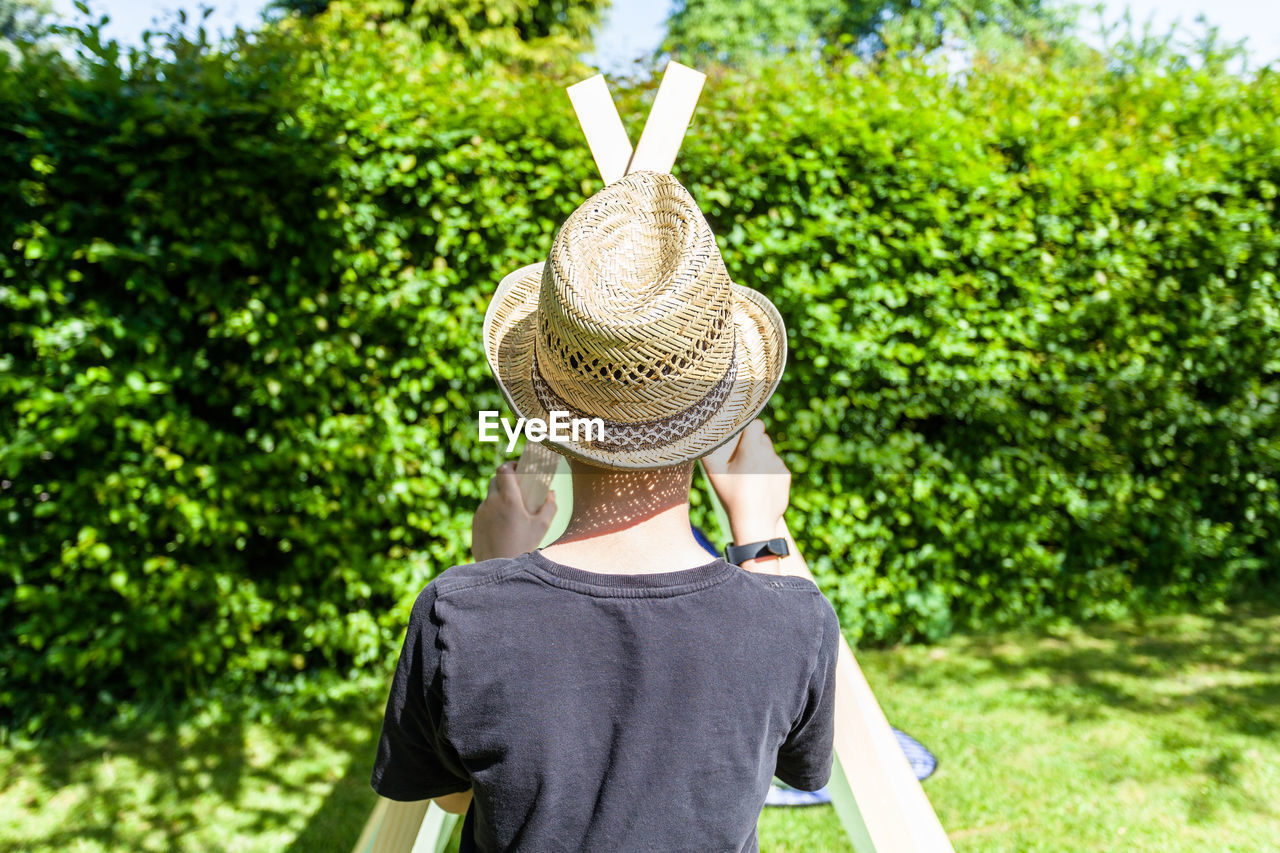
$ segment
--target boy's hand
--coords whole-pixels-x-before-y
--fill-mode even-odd
[[[513,461],[501,464],[490,482],[487,495],[476,511],[472,523],[472,556],[477,561],[503,557],[512,557],[536,549],[549,528],[556,511],[554,494],[549,492],[543,506],[533,515],[526,509],[516,474],[516,465]]]
[[[777,455],[761,421],[755,420],[744,429],[735,445],[732,441],[702,459],[712,485],[728,515],[735,545],[775,538],[778,534],[778,527],[789,502],[790,474],[781,458]]]

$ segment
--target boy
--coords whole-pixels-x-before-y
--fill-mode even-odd
[[[525,512],[510,465],[500,468],[473,526],[474,564],[450,568],[428,584],[416,600],[389,699],[372,782],[377,793],[397,801],[435,800],[450,811],[465,811],[462,851],[756,851],[756,824],[772,776],[805,791],[824,786],[831,772],[837,627],[835,613],[811,581],[771,573],[773,541],[788,500],[789,476],[756,417],[777,384],[785,358],[785,330],[768,299],[729,280],[708,225],[686,190],[670,175],[636,171],[587,200],[558,230],[548,261],[504,278],[485,319],[485,352],[506,399],[521,417],[544,419],[558,410],[604,422],[604,435],[553,442],[571,460],[574,506],[567,530],[551,546],[534,551],[554,507]],[[696,458],[704,462],[728,514],[742,566],[708,558],[690,530],[688,495]]]

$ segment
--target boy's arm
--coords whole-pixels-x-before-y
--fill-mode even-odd
[[[736,442],[730,442],[703,458],[703,467],[727,516],[733,541],[737,545],[770,540],[778,536],[778,529],[789,502],[790,473],[776,452],[761,420],[755,420],[745,428]],[[778,557],[767,556],[742,562],[742,568],[752,571],[774,574],[780,573]]]
[[[433,798],[433,802],[443,810],[452,814],[465,814],[473,798],[473,790],[469,790],[458,793]]]
[[[813,599],[817,607],[817,618],[821,621],[820,641],[801,710],[778,753],[775,775],[785,783],[801,790],[817,790],[829,783],[834,757],[836,670],[841,635],[838,620],[832,607],[822,595],[815,595]]]
[[[786,535],[782,518],[789,502],[790,475],[759,420],[755,420],[743,432],[736,444],[731,442],[703,459],[704,469],[727,513],[734,542],[739,545]],[[779,749],[775,775],[788,784],[804,790],[816,790],[828,783],[833,764],[836,665],[840,640],[838,620],[830,604],[818,593],[812,599],[816,609],[801,621],[820,637],[803,702],[786,740]],[[780,573],[780,560],[771,557],[743,562],[744,569],[768,573]],[[798,553],[794,543],[789,543],[793,554]]]
[[[371,780],[373,789],[385,798],[402,803],[421,803],[424,811],[428,800],[439,799],[456,808],[461,794],[470,795],[471,779],[459,756],[442,732],[442,698],[440,694],[440,653],[436,638],[438,626],[433,615],[436,593],[434,583],[426,586],[415,602],[389,694]]]
[[[473,799],[473,789],[421,799],[401,787],[406,783],[394,777],[417,775],[413,767],[405,774],[390,766],[392,752],[406,765],[417,756],[440,749],[432,734],[434,726],[430,697],[421,698],[418,692],[410,692],[410,682],[422,683],[432,666],[429,658],[434,644],[421,636],[435,594],[430,586],[415,604],[414,613],[393,684],[379,749],[379,764],[375,770],[374,787],[382,797],[386,816],[370,853],[401,853],[417,834],[431,802],[449,814],[465,814]],[[521,500],[514,463],[504,463],[490,482],[487,496],[473,518],[472,557],[478,561],[500,557],[515,556],[536,547],[549,526],[555,511],[554,496],[549,494],[539,511],[530,513]]]
[[[488,495],[473,519],[473,557],[478,561],[496,557],[513,556],[535,548],[549,525],[555,510],[554,495],[548,495],[542,508],[537,513],[530,513],[521,501],[513,463],[507,463],[499,468],[489,485]],[[384,724],[383,739],[397,744],[396,749],[402,754],[429,749],[431,738],[423,735],[433,727],[428,702],[417,702],[417,693],[410,695],[408,681],[424,678],[422,670],[427,669],[419,659],[429,654],[426,647],[427,638],[407,636]],[[465,814],[474,796],[471,789],[424,799],[402,799],[399,793],[382,787],[378,793],[395,793],[387,805],[396,812],[395,824],[416,827],[420,825],[429,803],[433,802],[444,811],[453,814]],[[419,599],[409,628],[412,633],[429,614],[430,605]],[[384,774],[378,774],[376,787],[395,783],[384,781]],[[384,747],[379,750],[380,758],[391,751]],[[390,837],[398,834],[391,832],[383,834]],[[393,717],[393,706],[398,716]]]

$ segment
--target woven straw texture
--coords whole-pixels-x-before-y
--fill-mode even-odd
[[[604,439],[549,442],[562,452],[609,468],[657,468],[699,458],[729,440],[760,412],[779,381],[786,358],[786,335],[780,316],[765,296],[731,282],[707,221],[686,189],[671,174],[643,171],[630,174],[587,199],[558,229],[546,262],[523,267],[502,279],[483,324],[487,359],[508,402],[520,417],[548,419],[552,410],[605,420]]]

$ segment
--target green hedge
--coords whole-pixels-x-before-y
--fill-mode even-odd
[[[1220,71],[1121,56],[1106,65],[1065,67],[1034,62],[977,68],[958,85],[912,66],[823,78],[784,69],[753,81],[725,80],[711,86],[698,131],[683,154],[691,184],[726,247],[729,267],[773,296],[792,330],[792,359],[774,411],[800,477],[794,526],[813,538],[819,574],[851,635],[875,642],[941,637],[951,631],[1030,622],[1058,614],[1091,618],[1209,601],[1275,586],[1280,558],[1280,387],[1276,191],[1280,181],[1279,83],[1273,73],[1245,83]]]
[[[598,183],[562,86],[577,80],[470,71],[450,56],[400,34],[324,27],[316,35],[288,24],[222,51],[178,41],[172,58],[139,54],[124,73],[89,32],[90,61],[76,75],[49,58],[0,71],[0,478],[0,644],[0,723],[33,731],[112,713],[120,703],[172,701],[215,687],[288,689],[317,672],[349,672],[393,653],[411,595],[434,573],[465,558],[470,516],[499,451],[475,442],[475,411],[500,405],[480,352],[480,318],[500,276],[545,254],[555,227]],[[1275,198],[1280,179],[1280,87],[1272,74],[1248,81],[1162,59],[1076,65],[1007,60],[956,82],[908,60],[822,71],[787,65],[711,76],[676,171],[706,211],[735,278],[770,295],[788,321],[792,362],[767,417],[795,474],[792,525],[852,639],[881,644],[1061,615],[1084,617],[1201,603],[1274,585],[1280,554],[1280,385],[1274,348],[1280,323]],[[614,89],[635,139],[653,91]]]

